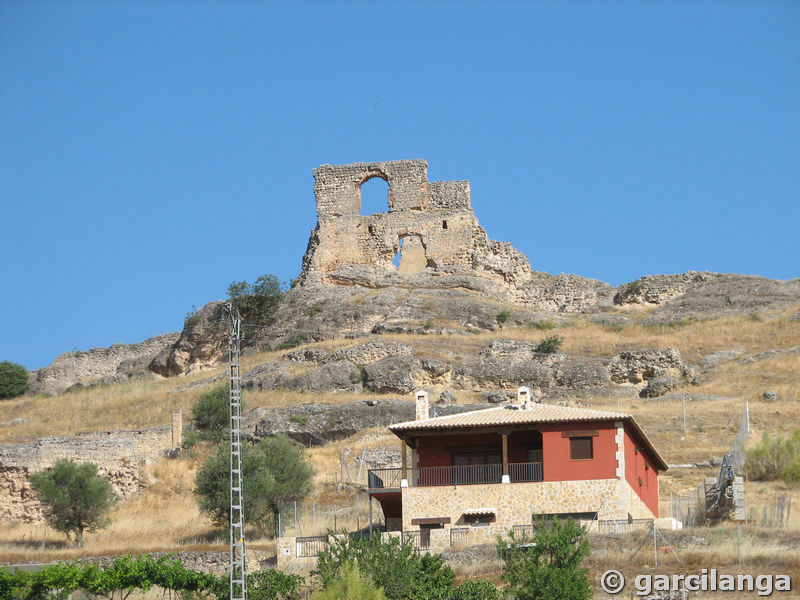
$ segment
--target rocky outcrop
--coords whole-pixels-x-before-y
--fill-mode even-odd
[[[660,377],[655,377],[649,380],[645,388],[640,391],[639,396],[643,398],[652,398],[662,396],[680,386],[680,380],[675,377],[667,376],[662,376]]]
[[[174,343],[180,337],[179,333],[169,333],[150,338],[142,342],[133,344],[115,344],[107,348],[94,348],[87,351],[74,351],[61,354],[48,366],[30,373],[30,393],[54,394],[76,385],[84,385],[99,381],[110,383],[117,383],[149,375],[147,365],[157,354]]]
[[[345,438],[372,427],[384,427],[394,423],[413,420],[415,416],[415,407],[414,402],[402,400],[383,400],[376,399],[342,404],[315,403],[273,408],[261,408],[250,411],[245,415],[247,435],[255,440],[283,433],[305,445],[311,446]],[[441,415],[452,414],[489,407],[483,403],[470,405],[436,405],[436,414]]]
[[[188,318],[178,340],[172,345],[162,350],[149,364],[149,370],[165,377],[193,372],[217,363],[226,352],[228,347],[228,334],[222,301],[209,303]]]
[[[388,356],[412,354],[413,350],[411,346],[397,342],[389,342],[379,339],[375,339],[363,344],[329,353],[316,349],[311,348],[292,352],[282,355],[283,359],[295,362],[315,362],[319,363],[342,360],[346,360],[358,365],[370,364]]]
[[[639,384],[650,379],[666,376],[679,377],[687,374],[687,366],[683,361],[679,350],[672,347],[664,347],[666,348],[624,351],[619,353],[609,361],[607,367],[612,381],[619,384],[624,383]]]

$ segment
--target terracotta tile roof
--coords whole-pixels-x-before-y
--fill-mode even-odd
[[[484,409],[396,424],[389,426],[390,431],[395,432],[408,430],[431,429],[441,429],[498,425],[533,423],[547,423],[606,420],[624,420],[632,417],[626,414],[608,411],[534,403],[526,410],[516,409],[509,406],[502,406],[495,408]]]
[[[403,438],[403,433],[424,430],[443,430],[511,425],[545,423],[593,422],[602,421],[623,421],[650,453],[660,470],[666,470],[669,466],[647,437],[632,415],[610,411],[534,403],[524,410],[505,405],[495,408],[483,409],[443,416],[400,423],[389,426],[388,430]]]

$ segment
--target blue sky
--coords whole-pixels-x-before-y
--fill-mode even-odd
[[[229,283],[273,272],[285,281],[297,276],[310,231],[316,225],[312,171],[319,164],[426,158],[431,180],[470,179],[474,211],[492,239],[509,241],[526,253],[537,271],[576,273],[617,284],[648,274],[701,270],[748,273],[786,280],[800,276],[800,185],[800,3],[787,1],[477,3],[467,2],[15,2],[0,0],[0,249],[2,256],[0,358],[39,368],[64,351],[129,342],[180,329],[187,310],[223,296]]]

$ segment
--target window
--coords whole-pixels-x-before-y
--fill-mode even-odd
[[[448,229],[448,225],[446,220],[443,220],[442,223],[442,229],[444,230]]]
[[[570,437],[570,458],[573,460],[587,460],[593,458],[593,446],[592,442],[593,438],[590,436],[583,436],[579,437]]]

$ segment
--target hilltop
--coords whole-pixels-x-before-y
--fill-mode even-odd
[[[254,439],[283,431],[308,446],[318,471],[313,499],[317,529],[337,523],[351,528],[366,518],[364,504],[357,505],[363,467],[387,466],[398,458],[397,440],[384,427],[411,417],[411,392],[424,387],[434,400],[438,415],[505,402],[518,385],[527,385],[544,402],[624,411],[632,414],[672,466],[661,478],[661,509],[669,514],[671,494],[684,497],[709,475],[736,435],[745,399],[749,399],[753,441],[766,431],[788,434],[794,428],[800,386],[800,280],[782,282],[754,276],[700,272],[646,276],[617,287],[575,275],[551,275],[533,270],[527,258],[508,243],[491,241],[471,210],[468,182],[427,182],[424,160],[320,167],[315,173],[318,216],[297,282],[282,294],[269,318],[244,311],[245,333],[242,367],[247,437]],[[169,439],[168,422],[179,409],[188,425],[193,402],[227,377],[227,332],[222,301],[216,301],[187,318],[183,329],[135,344],[63,354],[49,366],[32,373],[33,387],[28,395],[0,404],[0,433],[7,494],[24,496],[26,456],[42,455],[42,448],[88,448],[109,461],[109,469],[125,486],[126,498],[112,516],[115,525],[90,537],[83,554],[154,550],[225,549],[212,525],[199,514],[192,492],[194,472],[210,448],[200,444],[171,459],[149,450],[147,463],[135,464],[136,439]],[[10,509],[19,518],[0,527],[0,544],[7,560],[76,556],[75,550],[60,546],[60,537],[38,525],[34,511]],[[385,178],[390,184],[387,213],[359,215],[359,185],[371,177]],[[748,506],[758,515],[774,506],[776,495],[800,500],[785,484],[747,482]],[[729,551],[728,542],[697,542],[688,531],[679,543],[697,558]],[[794,512],[786,533],[766,562],[794,546],[800,520]],[[311,505],[303,505],[299,522],[306,532],[311,528]],[[253,547],[269,556],[275,552],[270,540],[257,540]],[[601,570],[605,559],[593,557],[592,568]]]

